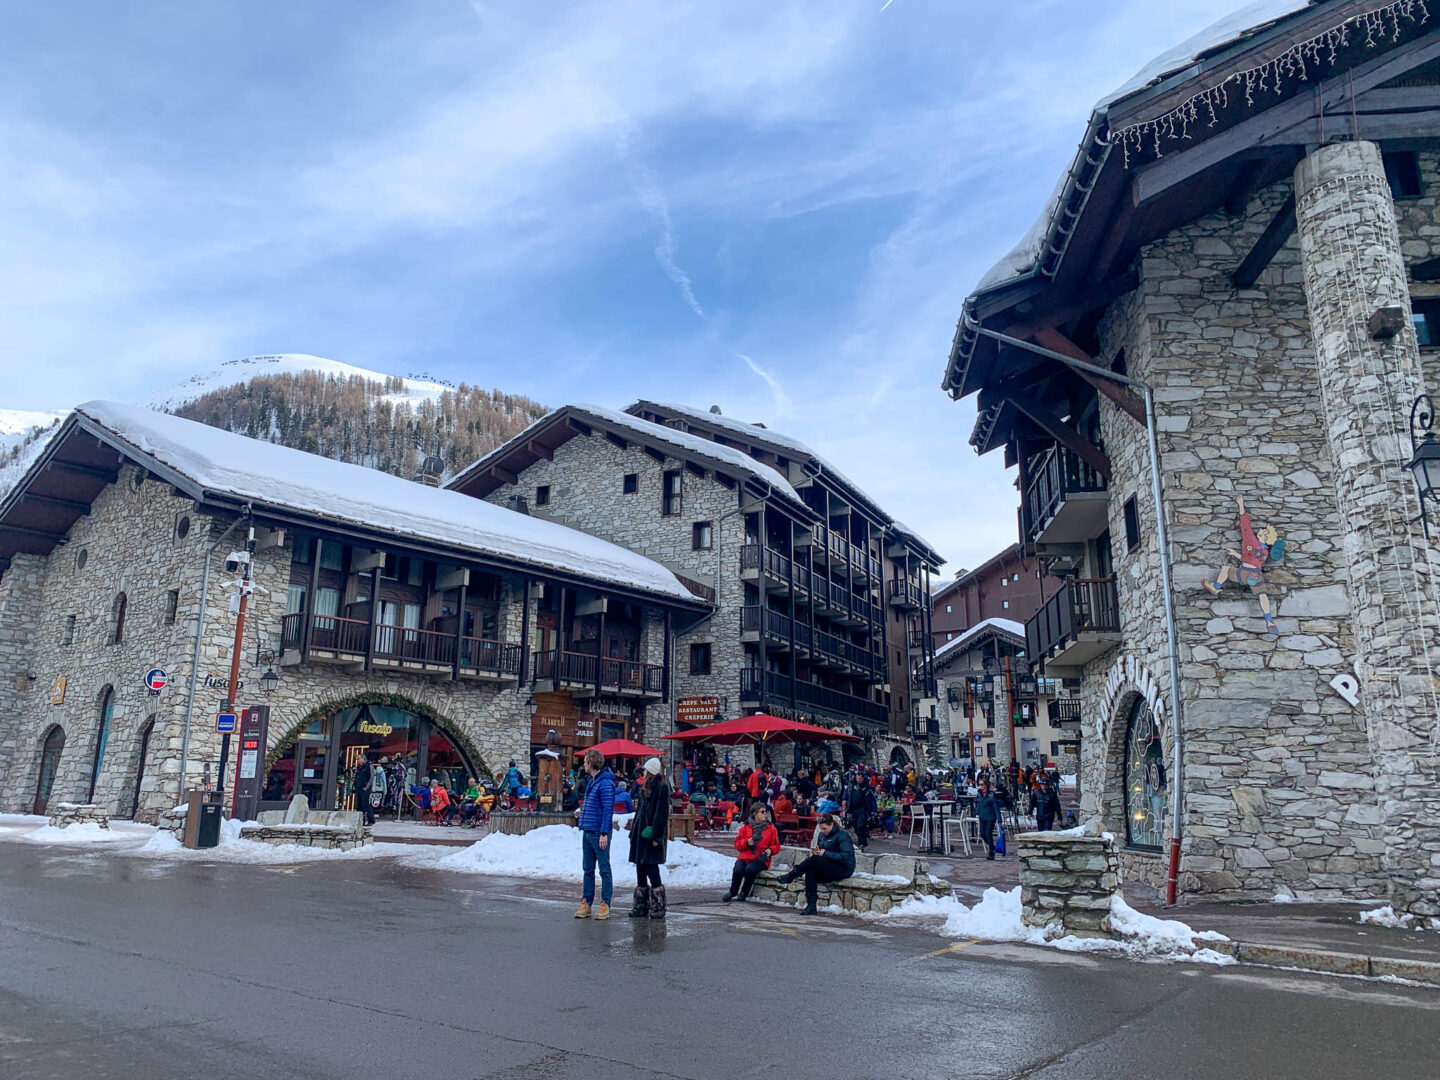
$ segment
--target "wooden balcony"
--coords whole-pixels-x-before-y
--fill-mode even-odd
[[[1049,717],[1053,727],[1065,729],[1080,729],[1083,721],[1080,701],[1071,699],[1057,699],[1050,702],[1049,709]]]
[[[1069,544],[1080,543],[1098,536],[1108,527],[1108,497],[1106,481],[1097,471],[1068,450],[1056,446],[1048,450],[1032,465],[1021,506],[1022,541],[1042,545]]]
[[[308,658],[310,662],[342,665],[362,671],[368,658],[371,668],[429,675],[515,683],[519,678],[521,653],[519,644],[469,637],[458,638],[453,634],[378,623],[371,638],[369,621],[335,616],[316,615],[309,625]],[[295,613],[282,617],[282,663],[300,663],[305,649],[306,613]],[[458,666],[456,660],[457,641],[459,649]]]
[[[533,653],[534,673],[537,681],[550,684],[540,690],[567,690],[580,697],[593,695],[596,691],[659,701],[664,695],[664,671],[663,666],[612,658],[599,658],[592,654],[554,650]]]
[[[759,641],[762,626],[768,648],[789,651],[792,634],[795,649],[808,655],[813,664],[845,671],[860,676],[867,676],[871,671],[872,656],[865,648],[818,629],[812,633],[810,626],[802,620],[793,620],[781,613],[751,605],[742,608],[740,620],[741,640],[747,642]],[[884,660],[876,660],[877,669]]]
[[[887,587],[887,595],[890,606],[899,608],[906,611],[918,611],[924,608],[924,600],[922,590],[918,585],[907,580],[892,580]]]
[[[1118,646],[1122,639],[1115,578],[1093,580],[1073,579],[1066,581],[1053,597],[1026,623],[1027,657],[1044,664],[1044,669],[1053,675],[1078,675],[1084,665]]]
[[[794,686],[797,705],[845,719],[856,718],[879,724],[888,722],[888,709],[883,705],[866,699],[801,680],[796,680]],[[762,686],[764,691],[764,700],[774,705],[789,705],[792,680],[787,676],[754,668],[741,670],[741,703],[748,705],[759,705],[762,700]]]

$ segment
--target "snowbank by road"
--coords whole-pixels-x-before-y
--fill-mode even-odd
[[[1029,926],[1022,921],[1019,886],[1005,893],[990,887],[974,907],[967,907],[954,897],[914,897],[875,919],[936,923],[935,932],[947,937],[1016,942],[1048,946],[1067,951],[1120,954],[1139,959],[1189,960],[1223,965],[1235,962],[1231,958],[1205,947],[1204,943],[1228,940],[1222,935],[1211,931],[1197,932],[1180,921],[1160,919],[1134,910],[1118,895],[1112,898],[1111,919],[1119,939],[1061,936],[1048,929]]]
[[[446,852],[426,851],[406,856],[404,863],[427,868],[514,877],[539,878],[573,882],[582,880],[581,833],[568,825],[549,825],[522,835],[491,834],[471,846]],[[668,887],[721,887],[728,884],[733,860],[720,853],[701,848],[682,840],[671,840],[668,846],[668,858],[662,873]],[[611,862],[617,877],[621,877],[628,850],[628,836],[618,831],[612,839]]]

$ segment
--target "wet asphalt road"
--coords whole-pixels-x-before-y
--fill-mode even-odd
[[[825,1077],[1204,1078],[1432,1077],[1440,1038],[1440,992],[1247,968],[1135,964],[1012,946],[953,943],[927,933],[832,918],[808,920],[769,907],[723,908],[706,895],[675,895],[668,923],[576,922],[561,888],[412,869],[389,860],[269,867],[164,862],[0,844],[0,1077],[11,1080],[126,1078],[472,1078]]]

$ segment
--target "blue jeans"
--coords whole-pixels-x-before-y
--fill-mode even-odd
[[[607,834],[586,831],[582,835],[583,865],[583,897],[586,903],[593,903],[595,895],[595,870],[598,862],[601,882],[601,901],[609,905],[613,896],[613,880],[610,861],[610,847],[601,848],[599,842],[602,836]]]

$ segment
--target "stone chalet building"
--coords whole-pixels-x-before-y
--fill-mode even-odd
[[[271,706],[263,808],[282,807],[295,792],[324,809],[346,808],[352,769],[367,749],[452,783],[527,761],[553,728],[565,746],[581,747],[607,736],[647,738],[667,730],[674,636],[708,615],[712,607],[651,559],[577,531],[446,491],[134,407],[92,401],[70,415],[0,508],[0,811],[40,812],[52,800],[98,801],[114,814],[153,820],[219,764],[215,716],[226,694],[236,619],[229,609],[226,561],[255,527],[254,583],[244,635],[238,704]],[[153,667],[166,670],[170,683],[154,697],[142,680]],[[563,640],[567,666],[556,676],[553,649]],[[542,728],[530,716],[546,700]]]
[[[1180,892],[1266,899],[1276,894],[1385,899],[1418,914],[1440,914],[1440,796],[1436,552],[1419,519],[1412,459],[1412,403],[1436,383],[1440,322],[1440,9],[1414,2],[1280,1],[1247,9],[1256,24],[1220,23],[1158,59],[1094,109],[1073,164],[1033,229],[966,299],[942,385],[957,399],[974,397],[976,452],[1001,451],[1018,472],[1021,541],[1061,583],[1026,626],[1026,652],[1041,673],[1075,681],[1080,710],[1082,805],[1122,838],[1126,874],[1160,882],[1179,795]],[[1059,361],[1057,355],[1141,379],[1152,389],[1179,643],[1179,758],[1142,393]],[[1229,576],[1216,596],[1208,589],[1242,544],[1236,497],[1243,499],[1261,543],[1272,525],[1285,554],[1260,568],[1276,621],[1266,624],[1257,595]]]
[[[1068,776],[1077,772],[1076,741],[1072,720],[1079,717],[1079,704],[1055,677],[1034,675],[1024,654],[1026,641],[1024,625],[1009,619],[989,617],[936,648],[935,660],[940,734],[949,759],[972,759],[979,764],[989,762],[1005,767],[1013,758],[1022,765],[1051,767]]]
[[[657,561],[716,606],[712,617],[682,629],[676,641],[675,720],[679,727],[761,711],[835,727],[863,737],[859,744],[841,744],[848,758],[863,754],[878,764],[916,755],[912,718],[919,700],[933,695],[930,577],[942,561],[933,548],[889,515],[825,459],[791,437],[709,411],[642,400],[623,412],[590,405],[570,405],[551,413],[452,479],[448,488],[591,533]],[[545,638],[565,680],[569,641]],[[608,639],[604,654],[612,656],[625,645]],[[778,767],[790,764],[787,756],[771,755]]]

